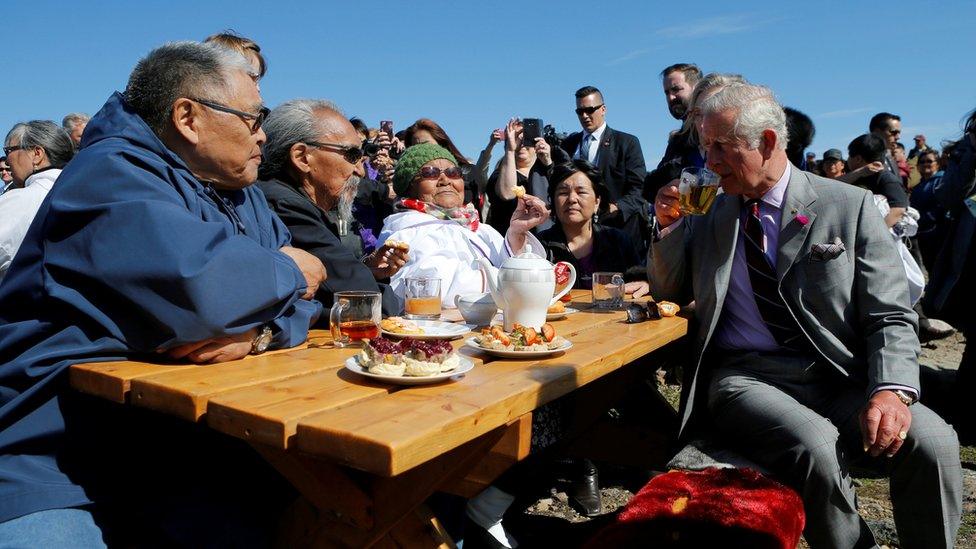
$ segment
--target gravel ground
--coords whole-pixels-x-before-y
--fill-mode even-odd
[[[629,478],[625,475],[606,475],[601,467],[602,493],[604,506],[602,515],[592,519],[580,515],[568,505],[566,494],[554,487],[547,496],[521,506],[521,517],[512,522],[521,534],[516,536],[524,548],[541,545],[576,547],[602,526],[612,521],[613,517],[642,485],[639,475]],[[870,525],[882,547],[899,548],[892,512],[887,478],[856,477],[855,481],[859,499],[860,513]],[[961,335],[956,334],[943,340],[925,343],[922,348],[923,384],[933,400],[940,401],[944,391],[951,386],[952,372],[958,365],[965,342]],[[963,447],[961,453],[964,469],[964,516],[957,543],[958,548],[976,549],[976,447]],[[676,409],[681,387],[665,382],[664,371],[658,371],[658,390]],[[531,533],[545,530],[544,536],[536,537]],[[800,548],[808,547],[801,538]]]

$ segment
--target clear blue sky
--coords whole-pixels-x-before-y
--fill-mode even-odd
[[[372,126],[391,118],[400,130],[422,116],[439,121],[466,155],[474,158],[484,146],[491,129],[502,126],[509,116],[540,117],[563,131],[577,131],[573,91],[590,83],[604,90],[609,125],[639,136],[648,164],[655,165],[663,153],[668,132],[678,125],[667,112],[658,74],[663,67],[678,61],[695,62],[706,71],[736,72],[773,88],[783,103],[810,114],[818,130],[812,149],[820,156],[826,148],[841,148],[866,129],[871,114],[884,110],[903,116],[903,141],[910,149],[914,133],[925,132],[931,145],[960,135],[960,120],[976,106],[976,2],[736,2],[468,2],[464,1],[338,2],[169,1],[10,2],[2,7],[4,67],[0,96],[0,130],[4,133],[17,121],[38,118],[59,119],[70,111],[96,112],[113,90],[122,89],[135,62],[153,47],[170,40],[197,39],[230,28],[259,42],[270,67],[261,88],[269,107],[295,97],[328,98]]]

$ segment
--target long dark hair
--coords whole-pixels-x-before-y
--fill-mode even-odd
[[[446,133],[441,126],[431,119],[422,118],[417,120],[414,124],[407,128],[406,133],[406,143],[408,147],[418,144],[414,138],[415,132],[421,130],[427,131],[433,137],[437,144],[451,152],[459,164],[471,165],[472,163],[465,157],[460,152]]]
[[[603,181],[602,173],[588,161],[580,159],[576,159],[569,162],[552,165],[549,176],[549,203],[555,209],[555,200],[556,190],[560,183],[577,173],[582,173],[590,180],[596,195],[600,200],[599,213],[604,214],[609,207],[610,199],[608,190]]]

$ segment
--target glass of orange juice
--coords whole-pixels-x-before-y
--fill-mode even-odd
[[[441,279],[432,277],[408,277],[405,282],[405,317],[411,319],[439,319],[441,312]]]

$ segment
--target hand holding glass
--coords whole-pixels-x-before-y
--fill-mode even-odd
[[[720,177],[708,168],[686,168],[681,171],[679,186],[679,210],[686,215],[704,215],[709,209],[718,193]]]

